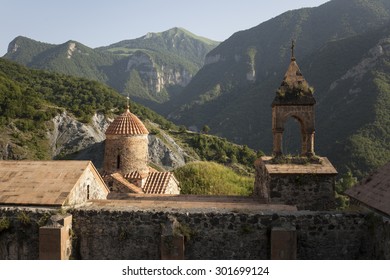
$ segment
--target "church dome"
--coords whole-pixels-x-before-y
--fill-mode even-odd
[[[124,113],[119,116],[110,124],[105,133],[107,135],[140,135],[149,134],[149,133],[145,126],[137,116],[131,113],[129,109],[127,109]]]

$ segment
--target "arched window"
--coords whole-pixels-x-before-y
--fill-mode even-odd
[[[87,200],[91,199],[90,198],[90,187],[91,186],[87,185]]]
[[[302,142],[302,136],[301,138],[303,127],[302,129],[302,125],[298,119],[294,117],[289,117],[291,118],[288,118],[284,125],[284,129],[282,141],[282,148],[283,154],[294,155],[299,155],[301,154]]]

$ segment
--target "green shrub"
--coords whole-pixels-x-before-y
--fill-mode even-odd
[[[10,228],[11,224],[10,220],[6,217],[2,217],[0,220],[0,233]]]

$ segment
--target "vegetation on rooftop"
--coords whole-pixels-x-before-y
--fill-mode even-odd
[[[267,163],[272,164],[296,164],[300,165],[315,164],[322,164],[322,159],[319,157],[314,155],[309,157],[305,156],[295,155],[282,155],[274,157],[272,159],[267,162]]]

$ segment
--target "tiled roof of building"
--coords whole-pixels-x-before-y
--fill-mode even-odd
[[[169,181],[172,179],[177,181],[173,174],[170,172],[150,172],[148,176],[144,186],[143,187],[143,191],[147,194],[164,194],[167,188]]]
[[[115,174],[111,174],[111,176],[116,182],[120,184],[126,188],[130,190],[130,192],[135,193],[143,193],[142,189],[126,180],[120,173],[113,173]]]
[[[365,205],[368,207],[390,216],[390,162],[368,177],[364,179],[352,188],[347,190],[346,193],[347,195]]]
[[[134,171],[130,173],[124,175],[123,177],[128,180],[133,179],[142,179],[142,178],[141,174],[137,171]]]
[[[127,109],[124,113],[119,116],[110,124],[105,133],[107,135],[137,135],[148,134],[149,132],[139,118],[135,115],[131,113],[129,109]]]
[[[23,205],[54,206],[60,206],[64,205],[69,195],[87,168],[91,166],[90,170],[95,173],[99,179],[100,176],[90,161],[0,161],[0,204]]]

